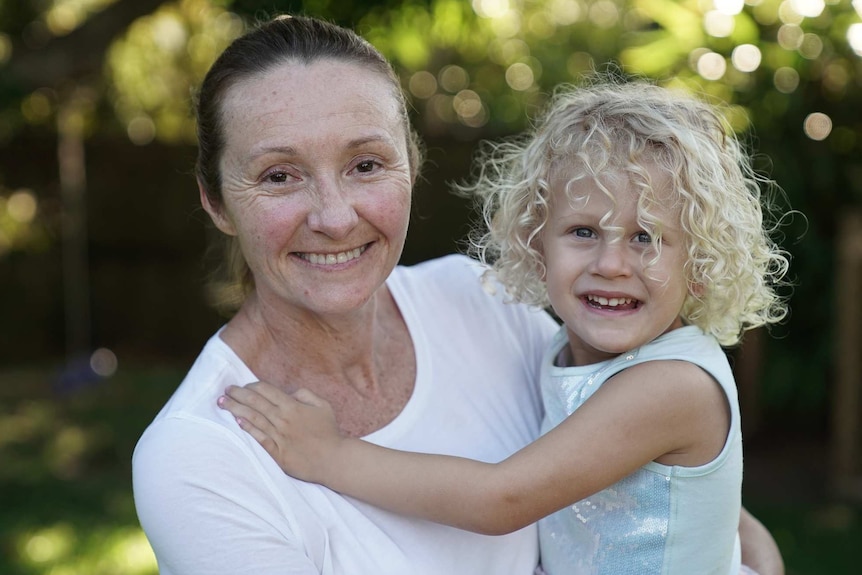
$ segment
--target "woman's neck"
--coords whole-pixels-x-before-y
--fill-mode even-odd
[[[221,337],[239,356],[259,379],[280,385],[289,393],[304,386],[332,403],[343,431],[352,435],[365,435],[389,423],[403,408],[412,393],[415,379],[415,354],[410,336],[396,303],[384,286],[366,305],[350,314],[337,317],[278,312],[266,308],[252,295],[222,332]]]

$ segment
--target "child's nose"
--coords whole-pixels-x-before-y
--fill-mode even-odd
[[[629,255],[625,242],[621,241],[602,242],[597,249],[596,259],[594,261],[594,269],[597,274],[606,277],[615,277],[629,275],[631,271],[631,267],[629,263]]]

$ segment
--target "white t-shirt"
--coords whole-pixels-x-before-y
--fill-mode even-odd
[[[253,438],[238,427],[230,413],[217,408],[216,400],[228,385],[244,385],[258,379],[217,335],[212,336],[179,388],[140,439],[133,457],[134,496],[139,518],[158,559],[161,575],[315,574],[338,575],[482,575],[530,575],[539,560],[535,525],[502,537],[483,536],[417,519],[403,517],[287,476]],[[403,450],[457,455],[485,461],[499,461],[533,440],[538,434],[542,411],[537,381],[542,354],[558,326],[546,313],[503,302],[502,291],[492,296],[482,289],[478,276],[482,268],[464,256],[450,256],[411,267],[397,267],[387,283],[402,313],[414,343],[417,367],[414,392],[402,412],[387,426],[363,438],[371,442]]]

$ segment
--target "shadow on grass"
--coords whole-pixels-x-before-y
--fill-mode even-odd
[[[158,572],[152,552],[137,522],[131,491],[131,456],[136,440],[181,380],[184,369],[122,366],[110,379],[79,381],[71,388],[58,389],[56,371],[40,368],[0,371],[0,575],[154,575]],[[772,497],[762,499],[746,495],[745,506],[771,530],[782,551],[788,575],[837,575],[858,573],[862,558],[862,506],[821,502],[814,498]],[[776,487],[788,482],[787,468],[761,471]]]

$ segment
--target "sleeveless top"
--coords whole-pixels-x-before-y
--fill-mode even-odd
[[[739,407],[734,379],[725,354],[715,339],[694,326],[686,326],[667,333],[645,345],[604,362],[585,366],[559,367],[554,365],[555,358],[568,342],[567,333],[563,325],[543,359],[541,386],[546,413],[542,428],[542,434],[556,426],[581,405],[611,376],[633,365],[654,360],[684,360],[700,366],[718,382],[726,394],[731,414],[730,430],[721,453],[709,463],[695,467],[669,466],[651,462],[617,483],[539,521],[542,567],[548,575],[680,575],[737,574],[740,568],[740,550],[737,532],[741,505],[742,453]]]

